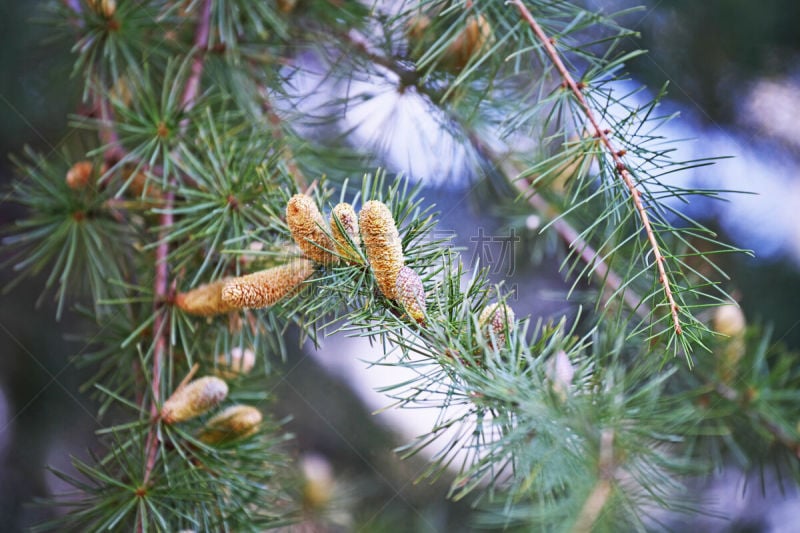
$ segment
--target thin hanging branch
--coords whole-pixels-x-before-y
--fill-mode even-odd
[[[541,27],[521,0],[511,0],[511,4],[517,7],[522,17],[531,28],[565,84],[574,95],[583,113],[595,131],[594,135],[599,139],[612,158],[617,172],[627,188],[647,236],[655,261],[658,272],[658,280],[663,286],[665,295],[669,304],[675,333],[679,335],[683,333],[678,313],[679,308],[675,300],[668,276],[664,264],[665,260],[655,236],[648,213],[643,204],[640,193],[627,166],[622,158],[623,153],[615,148],[608,135],[608,131],[602,128],[592,109],[589,105],[579,86],[567,69],[554,45],[554,40],[547,36]]]
[[[156,250],[156,274],[154,284],[154,309],[155,317],[153,330],[156,336],[154,345],[152,379],[152,395],[150,413],[154,423],[158,415],[158,404],[160,400],[161,377],[163,362],[167,349],[168,316],[159,309],[169,297],[170,289],[168,257],[169,253],[169,242],[167,237],[174,222],[172,207],[175,193],[171,190],[166,193],[164,206],[159,219],[161,230]],[[195,57],[182,96],[181,102],[184,109],[190,109],[196,100],[199,90],[204,63],[203,62],[204,52],[208,45],[210,26],[211,0],[205,0],[201,8],[195,35]],[[155,425],[152,425],[147,437],[147,459],[144,478],[145,487],[154,468],[158,452],[158,440],[155,430]],[[186,129],[183,123],[180,128]]]

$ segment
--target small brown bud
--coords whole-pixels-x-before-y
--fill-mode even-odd
[[[268,307],[273,305],[291,293],[313,274],[314,266],[311,261],[299,259],[286,264],[228,280],[222,290],[222,301],[236,308],[259,308]]]
[[[145,198],[153,200],[157,200],[162,198],[162,192],[160,186],[147,178],[147,175],[141,171],[137,171],[135,175],[131,178],[132,169],[126,169],[123,173],[123,180],[129,180],[128,190],[133,197],[138,198]]]
[[[462,70],[468,64],[472,58],[478,54],[490,40],[492,36],[492,29],[490,24],[486,18],[481,14],[474,16],[469,16],[466,21],[465,27],[445,51],[444,60],[445,66],[456,71]]]
[[[292,12],[295,8],[298,0],[276,0],[278,10],[284,13],[288,13]]]
[[[396,292],[397,300],[403,307],[408,315],[413,319],[418,322],[424,321],[426,309],[425,291],[420,276],[413,270],[407,266],[403,266],[398,275],[396,281]]]
[[[193,418],[206,412],[221,402],[228,395],[228,386],[223,380],[217,377],[207,376],[192,381],[183,387],[176,390],[164,403],[161,410],[161,418],[165,424],[179,423]]]
[[[355,250],[353,250],[353,245],[359,248],[361,241],[357,216],[351,204],[345,203],[339,203],[332,210],[330,223],[332,234],[336,243],[337,252],[349,262],[354,263],[359,262],[359,256]],[[340,230],[340,225],[346,231],[347,238]],[[352,246],[348,241],[347,237],[352,241]],[[335,223],[338,218],[339,224]]]
[[[255,352],[249,348],[245,349],[238,347],[233,347],[228,355],[222,354],[217,357],[218,368],[217,373],[222,377],[226,379],[234,379],[242,375],[245,375],[251,372],[255,365],[256,359]]]
[[[504,344],[506,339],[505,334],[506,330],[511,328],[515,320],[515,316],[511,307],[505,304],[494,303],[485,307],[481,313],[478,321],[480,325],[490,327],[494,333],[500,344]]]
[[[235,405],[225,409],[210,419],[206,424],[198,438],[203,442],[209,444],[214,444],[248,437],[256,432],[263,418],[261,412],[255,407],[243,405]]]
[[[86,0],[89,7],[97,13],[107,18],[111,18],[115,14],[116,8],[116,0]]]
[[[174,301],[175,305],[186,313],[199,316],[213,316],[218,314],[227,313],[238,308],[223,300],[222,295],[222,291],[228,278],[226,278],[210,283],[201,285],[195,289],[177,294]]]
[[[84,160],[75,163],[68,171],[65,179],[68,187],[74,190],[82,189],[88,185],[93,173],[93,164],[89,161]]]
[[[396,299],[396,281],[399,273],[404,264],[401,240],[395,222],[389,209],[386,205],[378,201],[369,201],[361,209],[359,221],[367,257],[374,276],[380,290],[388,299]]]
[[[424,14],[419,14],[412,17],[408,22],[406,26],[406,34],[413,52],[424,45],[427,34],[431,24],[431,18]]]
[[[335,250],[334,243],[323,230],[324,220],[315,202],[307,196],[298,193],[289,200],[286,210],[286,222],[296,243],[307,257],[319,263],[327,264],[337,260],[328,250]]]

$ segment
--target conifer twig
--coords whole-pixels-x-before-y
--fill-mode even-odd
[[[601,142],[612,158],[618,173],[629,193],[649,241],[659,275],[658,280],[663,286],[665,295],[669,305],[675,333],[679,336],[683,332],[678,314],[679,308],[675,301],[671,286],[664,265],[665,260],[655,236],[647,211],[642,202],[641,194],[635,184],[629,170],[622,157],[622,152],[616,150],[609,137],[607,130],[603,129],[583,94],[581,89],[567,69],[554,45],[554,40],[546,35],[544,31],[521,0],[511,0],[511,4],[517,7],[522,17],[531,28],[565,84],[574,95],[583,113],[595,131],[595,135]]]
[[[152,386],[151,417],[155,420],[159,413],[160,391],[160,379],[162,371],[163,359],[167,349],[167,341],[168,327],[166,314],[161,313],[158,308],[164,303],[169,293],[169,267],[168,263],[169,249],[168,233],[174,222],[172,207],[174,200],[174,192],[170,190],[166,193],[164,208],[160,215],[161,230],[156,251],[156,275],[154,285],[154,304],[155,308],[154,333],[157,337],[154,344]],[[196,49],[190,75],[186,82],[181,101],[184,109],[189,109],[194,103],[197,97],[204,64],[201,52],[207,49],[210,27],[211,0],[204,0],[195,32],[195,45]],[[147,441],[147,462],[145,467],[144,480],[145,488],[150,475],[154,469],[158,451],[158,439],[153,424],[149,431]],[[138,525],[140,531],[142,526],[141,521]]]

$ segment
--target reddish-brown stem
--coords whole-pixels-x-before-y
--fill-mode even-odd
[[[165,198],[165,208],[159,218],[162,230],[159,236],[160,241],[156,250],[156,269],[154,287],[155,300],[154,305],[155,320],[153,329],[155,337],[153,356],[152,377],[152,395],[150,409],[151,418],[154,422],[158,416],[158,405],[160,401],[161,377],[164,357],[167,352],[168,315],[162,308],[169,292],[169,268],[168,263],[169,245],[165,234],[173,224],[174,220],[171,209],[174,199],[173,191],[167,191]],[[145,486],[154,467],[157,456],[158,444],[154,429],[151,429],[148,435],[148,455],[145,470],[144,482]]]
[[[113,125],[114,114],[109,105],[108,99],[98,91],[95,97],[96,106],[100,115],[100,121],[99,136],[101,141],[106,147],[104,155],[105,163],[111,166],[124,156],[124,151],[119,142],[119,137],[116,130]]]
[[[663,286],[665,295],[670,308],[675,333],[681,335],[682,329],[678,313],[679,309],[674,297],[664,264],[665,260],[658,243],[647,211],[642,201],[640,193],[627,166],[622,158],[624,154],[615,148],[608,135],[607,131],[601,127],[592,109],[584,96],[581,88],[568,71],[552,41],[546,34],[528,9],[521,0],[511,0],[511,3],[517,7],[522,17],[533,31],[553,65],[559,73],[564,83],[574,95],[582,111],[594,130],[594,135],[598,138],[613,160],[616,170],[628,191],[648,239],[657,268],[659,281]]]
[[[199,18],[195,33],[194,46],[194,57],[192,62],[190,74],[187,80],[182,96],[181,103],[184,110],[189,110],[194,104],[197,98],[200,86],[200,81],[204,66],[204,58],[208,45],[209,40],[212,0],[205,0],[201,7]]]
[[[159,444],[155,429],[155,422],[159,416],[158,405],[160,401],[161,377],[163,369],[163,361],[168,349],[167,342],[169,325],[167,313],[161,308],[167,299],[170,291],[169,268],[168,262],[169,246],[166,236],[174,222],[171,208],[174,202],[174,192],[170,190],[165,194],[163,211],[160,216],[160,226],[159,243],[156,249],[156,271],[154,285],[154,310],[155,314],[154,329],[154,345],[152,375],[152,394],[150,412],[154,424],[149,431],[146,444],[147,454],[143,483],[145,490],[157,459]],[[210,22],[211,0],[204,0],[195,32],[195,55],[190,74],[186,82],[181,101],[184,109],[190,109],[196,100],[198,94],[203,68],[203,54],[208,44]],[[141,531],[143,524],[139,523],[136,530]]]

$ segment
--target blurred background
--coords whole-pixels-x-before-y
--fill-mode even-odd
[[[651,51],[628,66],[633,79],[656,89],[669,80],[668,110],[681,112],[683,118],[664,132],[668,137],[698,139],[685,147],[687,156],[735,156],[684,177],[701,185],[754,192],[758,195],[736,195],[703,210],[704,219],[735,244],[756,251],[755,259],[739,256],[726,259],[737,296],[749,321],[773,324],[775,341],[800,349],[800,127],[800,60],[800,4],[794,0],[755,2],[751,0],[648,0],[644,10],[629,15],[623,22],[643,34],[638,45]],[[469,518],[468,503],[446,503],[447,478],[433,485],[412,482],[426,465],[422,458],[400,463],[391,450],[405,443],[430,422],[426,413],[389,411],[377,416],[370,414],[387,403],[374,389],[400,379],[365,367],[374,354],[369,346],[334,338],[318,353],[298,351],[286,361],[284,379],[276,389],[275,415],[293,417],[286,428],[296,435],[297,454],[311,475],[334,481],[348,516],[339,521],[341,530],[386,531],[464,531]],[[95,409],[77,389],[87,376],[69,364],[69,358],[84,346],[68,338],[86,327],[68,314],[57,324],[49,299],[36,306],[43,280],[32,280],[2,295],[0,310],[0,531],[19,531],[47,517],[51,510],[29,504],[62,486],[43,466],[68,468],[69,454],[82,456],[94,445]],[[48,29],[35,23],[39,1],[0,0],[0,225],[5,228],[23,213],[6,200],[8,182],[14,177],[7,154],[18,153],[26,143],[47,154],[71,139],[66,117],[79,105],[78,84],[70,76],[72,57],[64,44],[47,45]],[[557,317],[570,309],[560,298],[564,290],[554,261],[517,270],[501,239],[489,246],[461,228],[484,228],[488,235],[509,235],[502,221],[477,205],[468,180],[444,183],[429,184],[424,197],[443,206],[442,232],[459,228],[456,244],[466,248],[466,261],[493,258],[499,280],[509,265],[514,274],[511,282],[525,298],[518,313]],[[732,519],[703,518],[701,529],[708,531],[789,531],[800,510],[795,490],[782,494],[769,478],[763,494],[756,483],[743,490],[741,473],[727,471],[696,488]],[[586,0],[590,8],[609,11],[634,4],[623,0]],[[404,168],[405,157],[396,156],[393,171],[409,171],[419,177],[430,173],[424,168]],[[0,270],[0,283],[5,287],[13,275],[7,268]],[[689,524],[670,519],[676,530]]]

